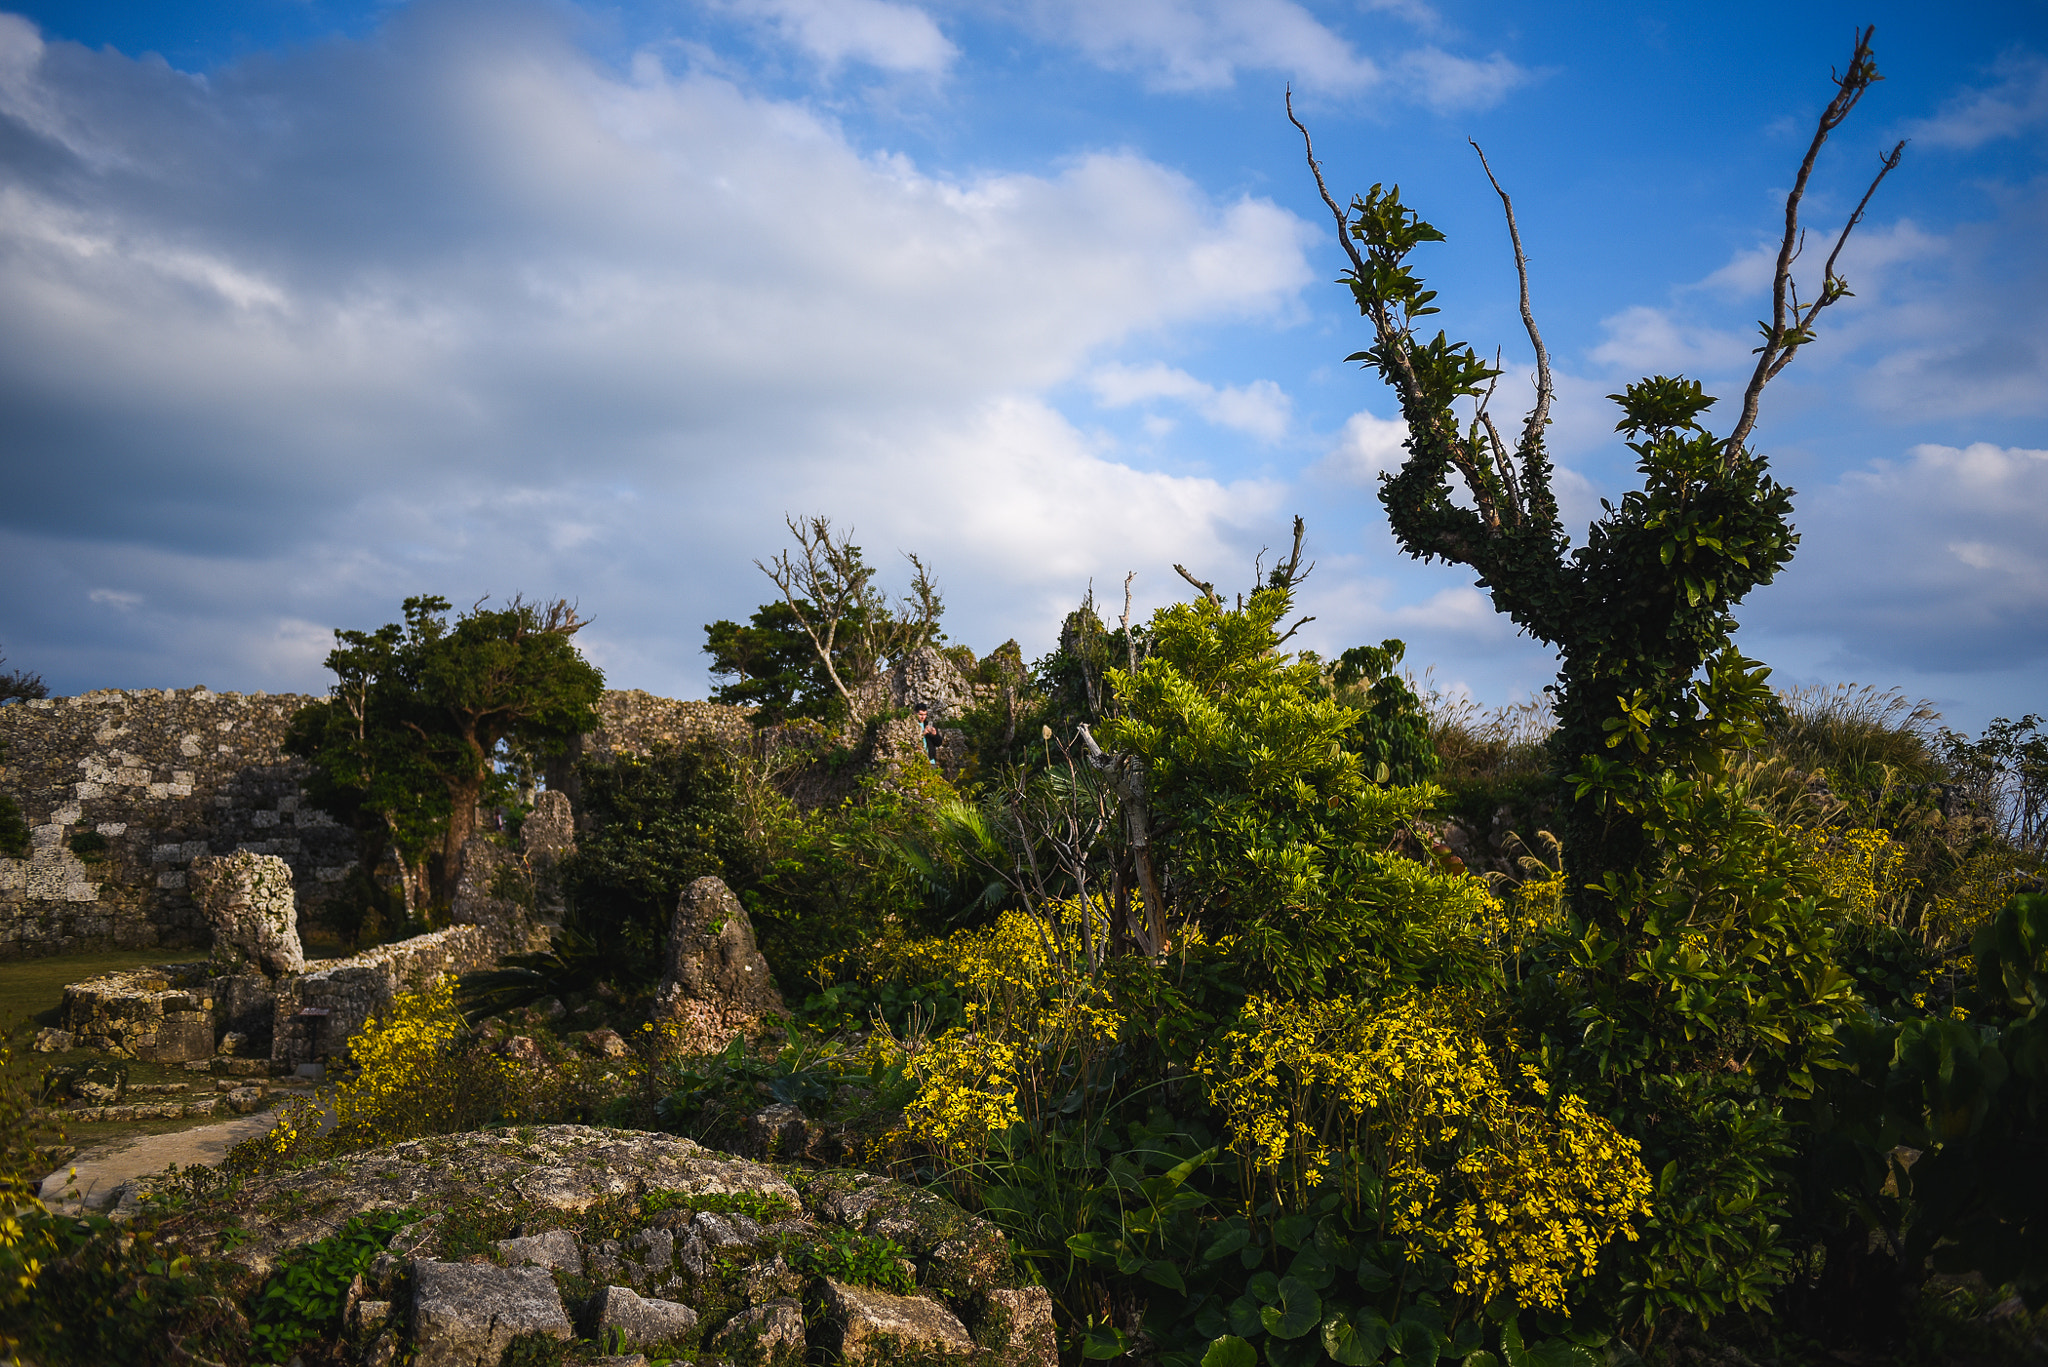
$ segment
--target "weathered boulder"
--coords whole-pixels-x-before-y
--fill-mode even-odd
[[[698,1314],[689,1307],[670,1300],[642,1297],[629,1288],[609,1284],[597,1294],[595,1308],[600,1342],[609,1330],[617,1329],[624,1334],[628,1347],[672,1343],[682,1338],[696,1328]]]
[[[566,1230],[556,1229],[532,1236],[510,1238],[496,1242],[495,1247],[508,1262],[515,1264],[529,1264],[551,1269],[558,1269],[580,1276],[585,1268],[582,1253],[574,1234]]]
[[[193,895],[213,934],[212,964],[216,975],[235,974],[248,965],[271,978],[303,970],[306,961],[298,934],[296,904],[290,865],[278,856],[239,850],[227,855],[195,855],[188,873]]]
[[[71,1032],[54,1027],[46,1027],[38,1031],[33,1042],[35,1052],[52,1053],[66,1052],[73,1047],[73,1037]]]
[[[796,1103],[778,1102],[749,1116],[744,1127],[740,1151],[751,1157],[769,1161],[798,1162],[826,1165],[842,1162],[847,1155],[844,1127],[807,1117]]]
[[[851,1286],[826,1278],[822,1298],[827,1316],[823,1336],[844,1367],[884,1367],[914,1356],[942,1360],[954,1357],[964,1362],[975,1355],[976,1346],[960,1320],[937,1301],[921,1296],[900,1296],[870,1288]]]
[[[531,905],[533,892],[531,877],[519,856],[482,835],[472,836],[463,846],[460,871],[451,901],[450,920],[454,925],[474,925],[484,932],[499,953],[511,953],[543,948],[548,932],[538,928]]]
[[[567,793],[550,789],[536,793],[533,807],[520,828],[521,849],[530,874],[534,897],[534,913],[539,923],[546,926],[559,926],[565,908],[560,888],[558,869],[562,859],[575,851],[574,809]]]
[[[692,882],[680,895],[665,949],[665,971],[655,997],[655,1018],[674,1023],[681,1048],[697,1053],[717,1050],[765,1014],[783,1012],[784,1006],[767,961],[758,948],[745,908],[721,879],[707,875]]]
[[[1050,1295],[1043,1285],[998,1289],[986,1292],[991,1308],[989,1323],[977,1332],[977,1339],[994,1352],[998,1367],[1058,1367],[1057,1339]]]
[[[412,1322],[415,1367],[498,1367],[516,1336],[536,1333],[563,1341],[574,1335],[554,1279],[547,1270],[538,1268],[501,1268],[489,1264],[447,1263],[422,1259],[412,1268],[415,1288]]]
[[[796,1367],[804,1361],[808,1349],[802,1306],[795,1298],[779,1297],[754,1306],[733,1317],[715,1336],[711,1345],[717,1352],[745,1367]]]

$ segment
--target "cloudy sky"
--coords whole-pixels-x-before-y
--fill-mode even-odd
[[[1179,596],[1174,560],[1234,588],[1299,511],[1310,524],[1309,643],[1327,650],[1398,634],[1437,682],[1505,702],[1547,682],[1551,658],[1492,613],[1465,573],[1400,557],[1372,492],[1401,439],[1386,390],[1343,360],[1367,335],[1334,277],[1342,261],[1280,102],[1289,82],[1340,193],[1391,180],[1450,237],[1422,258],[1450,329],[1527,373],[1504,231],[1468,136],[1514,192],[1562,393],[1552,437],[1565,507],[1579,526],[1631,476],[1605,395],[1645,372],[1685,372],[1737,406],[1785,189],[1858,20],[1875,21],[1883,82],[1828,148],[1808,220],[1831,231],[1894,139],[1912,141],[1843,259],[1855,295],[1768,393],[1755,443],[1798,491],[1799,559],[1744,608],[1742,642],[1790,684],[1856,680],[1932,698],[1961,726],[2048,705],[2048,19],[2038,4],[1633,4],[1530,7],[1480,0],[625,0],[235,0],[177,5],[39,0],[0,18],[0,650],[65,693],[113,685],[318,690],[331,629],[391,621],[407,594],[572,596],[596,622],[581,640],[615,686],[702,697],[704,622],[744,615],[773,592],[750,562],[785,545],[784,513],[833,515],[901,587],[902,549],[937,567],[953,637],[982,651],[1013,635],[1035,657],[1088,583],[1117,602],[1129,570],[1142,608]]]

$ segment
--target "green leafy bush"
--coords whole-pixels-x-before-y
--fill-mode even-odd
[[[397,1231],[417,1217],[411,1211],[392,1211],[352,1218],[334,1235],[290,1252],[256,1295],[250,1307],[250,1340],[260,1359],[283,1364],[304,1346],[330,1341],[339,1335],[347,1290],[355,1277],[366,1273]]]
[[[829,1277],[844,1282],[907,1295],[914,1288],[914,1280],[902,1264],[907,1257],[906,1251],[893,1240],[837,1227],[824,1227],[819,1239],[793,1244],[785,1254],[791,1267],[804,1275]]]

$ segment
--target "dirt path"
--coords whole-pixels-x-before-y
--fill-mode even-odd
[[[43,1179],[41,1198],[52,1212],[103,1211],[119,1202],[123,1185],[134,1178],[161,1172],[173,1164],[184,1167],[217,1163],[235,1143],[267,1132],[277,1118],[267,1110],[219,1123],[164,1134],[121,1137],[77,1154],[71,1162]]]

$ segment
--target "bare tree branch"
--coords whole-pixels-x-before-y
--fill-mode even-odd
[[[1172,566],[1180,576],[1198,590],[1214,606],[1221,610],[1223,604],[1212,583],[1201,581],[1196,578],[1181,564],[1176,563]]]
[[[1277,638],[1272,645],[1275,649],[1293,636],[1303,626],[1318,619],[1311,615],[1303,617],[1291,626],[1286,633]]]
[[[1799,225],[1799,208],[1822,146],[1850,113],[1870,86],[1883,78],[1877,70],[1871,46],[1875,26],[1860,30],[1847,72],[1833,78],[1838,91],[1823,112],[1785,204],[1785,224],[1774,275],[1772,319],[1763,327],[1764,345],[1758,349],[1759,359],[1748,385],[1739,421],[1723,446],[1723,461],[1731,465],[1740,458],[1757,416],[1762,390],[1804,343],[1812,340],[1811,324],[1820,311],[1848,293],[1845,283],[1832,272],[1836,258],[1882,179],[1899,164],[1903,153],[1903,140],[1890,152],[1841,234],[1829,258],[1820,297],[1801,315],[1790,273],[1802,246],[1803,234]]]
[[[1526,421],[1520,448],[1525,450],[1541,438],[1555,392],[1546,348],[1534,317],[1531,303],[1527,259],[1519,233],[1511,199],[1492,172],[1483,150],[1475,140],[1468,139],[1480,159],[1489,180],[1502,202],[1514,252],[1519,281],[1521,315],[1535,352],[1537,371],[1537,400]]]
[[[1124,609],[1119,621],[1126,639],[1128,671],[1132,676],[1137,672],[1136,640],[1131,628],[1132,584],[1135,578],[1135,570],[1128,573],[1124,582],[1125,596]]]
[[[1291,553],[1287,559],[1278,563],[1263,585],[1291,590],[1306,580],[1315,566],[1312,562],[1306,569],[1301,566],[1306,521],[1299,514],[1293,518]]]
[[[785,515],[785,523],[798,542],[800,560],[783,551],[767,564],[754,562],[780,590],[795,619],[810,638],[829,679],[855,721],[860,720],[853,696],[835,663],[841,625],[863,603],[873,571],[860,562],[859,551],[845,538],[834,542],[828,517],[816,516],[801,518]]]
[[[1365,305],[1390,368],[1389,380],[1399,393],[1413,434],[1418,425],[1441,446],[1442,451],[1463,478],[1488,531],[1497,534],[1502,520],[1489,480],[1456,430],[1445,432],[1436,411],[1420,399],[1425,391],[1415,372],[1405,324],[1397,324],[1382,302]],[[1360,280],[1370,279],[1371,269],[1355,244],[1350,216],[1332,196],[1314,153],[1310,133],[1291,108],[1291,87],[1286,94],[1286,111],[1290,122],[1302,133],[1306,158],[1324,201],[1337,221],[1339,240]],[[1471,556],[1471,549],[1447,544],[1432,551],[1463,562]]]

